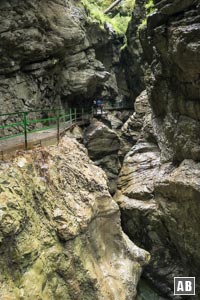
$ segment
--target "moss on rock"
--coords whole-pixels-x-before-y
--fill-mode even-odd
[[[26,152],[16,158],[13,162],[0,165],[0,216],[1,220],[0,231],[1,240],[0,247],[0,280],[1,284],[0,295],[0,300],[76,300],[80,299],[89,300],[98,299],[119,300],[132,299],[136,292],[136,287],[141,271],[141,266],[149,260],[148,253],[134,246],[123,234],[121,229],[118,207],[109,194],[104,172],[93,164],[86,154],[84,147],[68,138],[64,138],[60,146]],[[132,281],[132,288],[128,287]]]

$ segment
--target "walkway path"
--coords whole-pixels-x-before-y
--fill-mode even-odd
[[[74,122],[70,122],[70,121],[65,123],[65,126],[62,125],[59,129],[59,135],[57,125],[55,128],[51,128],[43,130],[36,132],[29,133],[27,139],[27,149],[31,149],[35,147],[42,146],[42,147],[52,145],[58,143],[60,138],[65,131],[70,129],[77,125],[82,126],[80,125],[88,124],[89,120],[87,119],[83,120]],[[15,156],[17,150],[25,150],[25,139],[23,133],[22,135],[0,140],[0,160],[6,160],[13,156]]]
[[[28,137],[28,149],[30,149],[37,146],[46,146],[57,142],[57,130],[56,128],[52,128],[52,129],[40,131],[41,132],[30,133]],[[0,160],[3,160],[8,157],[12,155],[17,150],[24,150],[24,136],[22,135],[3,140],[0,141]]]
[[[14,127],[15,129],[19,127],[19,134],[11,137],[0,136],[0,160],[6,160],[15,155],[17,150],[31,149],[38,146],[47,146],[58,143],[61,135],[67,130],[71,128],[76,125],[84,125],[89,123],[91,117],[95,116],[99,117],[101,114],[94,113],[94,111],[86,112],[82,109],[77,110],[76,108],[72,109],[69,109],[68,113],[64,112],[58,109],[56,110],[30,111],[32,112],[18,112],[4,115],[0,115],[1,118],[8,119],[3,123],[0,119],[0,129],[3,131]],[[37,131],[29,130],[29,126],[33,126],[38,123],[43,124],[43,122],[54,122],[54,128],[52,128],[52,125],[44,129],[42,128]],[[50,114],[54,113],[53,117],[47,117],[38,119],[28,118],[34,113],[45,113],[43,112]],[[119,107],[109,107],[105,110],[118,110]],[[121,106],[120,110],[127,109],[129,108],[122,108]],[[11,121],[8,122],[9,117],[11,117]],[[15,118],[21,120],[16,122]]]

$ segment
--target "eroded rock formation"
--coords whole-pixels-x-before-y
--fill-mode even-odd
[[[105,173],[90,161],[83,146],[68,138],[64,138],[58,148],[54,147],[27,152],[20,155],[12,162],[0,166],[1,171],[0,180],[1,187],[0,194],[0,282],[1,286],[0,293],[0,300],[41,299],[56,299],[61,300],[82,299],[134,300],[136,293],[136,286],[141,274],[141,267],[147,263],[149,256],[147,252],[135,246],[121,230],[119,208],[110,196],[106,183]]]
[[[105,171],[109,181],[110,192],[113,194],[116,189],[116,182],[120,169],[120,165],[118,156],[118,152],[120,147],[120,142],[119,138],[115,132],[107,126],[101,122],[100,122],[95,119],[94,118],[90,125],[85,132],[84,137],[84,143],[88,150],[89,157],[94,161],[96,165],[100,166]]]
[[[0,53],[1,57],[0,70],[0,103],[2,107],[2,113],[10,112],[20,110],[38,109],[47,106],[51,108],[62,106],[76,105],[82,103],[86,100],[90,100],[95,96],[102,93],[106,97],[112,100],[119,96],[119,92],[117,84],[117,80],[112,66],[119,63],[119,50],[121,41],[110,33],[100,28],[99,24],[88,22],[86,14],[82,6],[75,1],[66,1],[62,0],[56,1],[32,1],[28,0],[20,2],[13,0],[1,1],[0,6]],[[106,49],[109,54],[109,66],[106,62],[102,53],[102,49]]]
[[[144,139],[151,142],[156,140],[153,131],[151,117],[152,119],[151,109],[149,104],[146,90],[144,90],[136,99],[134,105],[134,112],[123,125],[121,129],[120,136],[121,145],[120,148],[120,154],[123,157],[127,154],[132,147],[140,138],[140,140]]]
[[[198,205],[199,201],[199,162],[200,158],[199,153],[200,142],[199,137],[199,70],[200,58],[199,54],[200,26],[200,9],[199,2],[194,0],[176,1],[155,1],[155,12],[147,17],[147,26],[140,27],[140,41],[143,47],[143,56],[147,62],[145,77],[148,97],[151,108],[149,121],[151,125],[146,127],[146,133],[150,132],[152,127],[152,134],[145,136],[142,128],[135,145],[125,158],[118,182],[118,190],[115,197],[120,205],[122,213],[122,222],[125,232],[140,246],[148,250],[151,254],[152,259],[144,274],[158,289],[164,295],[172,299],[188,299],[187,296],[177,297],[173,295],[173,276],[194,276],[199,277],[200,260],[198,251],[200,234]],[[192,296],[191,299],[199,299],[199,285],[197,281],[197,296]],[[149,140],[150,136],[155,138]]]
[[[199,2],[194,0],[188,0],[186,1],[174,1],[170,4],[160,1],[156,1],[156,6],[157,10],[147,19],[147,27],[146,32],[148,39],[141,39],[144,47],[144,55],[148,60],[150,67],[150,74],[147,79],[149,98],[153,110],[154,118],[154,125],[163,161],[181,161],[186,158],[196,160],[200,160],[199,137],[199,89],[200,85],[199,76],[200,52],[199,51],[200,29],[200,11]]]

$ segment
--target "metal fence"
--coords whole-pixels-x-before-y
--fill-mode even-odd
[[[91,116],[96,116],[94,106],[88,109],[84,108],[68,108],[67,110],[59,109],[47,109],[39,110],[21,111],[10,113],[4,114],[0,114],[0,143],[11,138],[14,138],[18,136],[22,136],[22,143],[24,144],[24,148],[28,150],[28,143],[30,135],[34,133],[51,129],[55,128],[55,135],[57,136],[57,140],[59,141],[61,133],[75,124],[87,123]],[[114,106],[103,106],[103,112],[111,110],[132,110],[132,107],[124,107],[118,104]]]
[[[0,114],[0,141],[5,140],[19,136],[24,136],[24,148],[27,149],[28,147],[28,137],[31,133],[48,130],[54,128],[55,128],[58,142],[59,141],[60,135],[65,129],[69,128],[75,124],[80,122],[84,123],[89,119],[92,113],[92,110],[88,110],[81,108],[70,108],[66,110],[58,109],[49,109],[29,111],[25,111],[17,112],[6,114]]]

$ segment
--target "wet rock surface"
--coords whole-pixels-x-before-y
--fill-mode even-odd
[[[110,191],[112,193],[114,193],[116,189],[116,180],[118,176],[120,168],[120,164],[118,156],[118,152],[120,147],[120,142],[119,138],[115,132],[115,131],[111,129],[103,123],[95,119],[93,119],[90,125],[86,130],[84,134],[84,143],[88,151],[89,157],[94,161],[96,165],[100,166],[105,171],[109,181]]]
[[[117,192],[114,197],[121,207],[123,229],[136,244],[143,247],[151,253],[151,262],[145,269],[144,275],[163,296],[172,299],[188,299],[187,296],[174,296],[173,287],[173,276],[194,276],[199,277],[200,262],[198,253],[200,232],[198,203],[199,199],[199,121],[198,112],[199,108],[198,99],[199,84],[198,80],[199,52],[199,34],[200,14],[198,1],[155,1],[155,10],[147,19],[147,25],[140,29],[140,41],[143,47],[143,56],[146,61],[145,70],[145,78],[150,110],[145,116],[143,124],[135,135],[135,144],[126,156],[119,176]],[[191,296],[192,300],[199,299],[199,283],[196,281],[196,296]],[[138,124],[136,120],[133,126]]]
[[[141,267],[146,264],[149,258],[148,253],[134,245],[121,230],[119,212],[118,207],[109,194],[104,172],[90,161],[83,146],[69,138],[64,138],[58,148],[54,147],[27,152],[20,155],[12,162],[0,166],[1,170],[0,179],[1,186],[0,197],[0,253],[1,283],[0,296],[1,300],[14,299],[84,299],[120,299],[134,299],[136,294],[136,286],[141,273]]]
[[[95,97],[103,93],[104,98],[109,98],[114,101],[120,94],[113,66],[117,69],[117,63],[119,66],[119,48],[124,41],[105,30],[100,28],[99,24],[89,22],[86,13],[79,2],[79,6],[75,1],[66,1],[62,0],[56,1],[34,1],[26,0],[20,3],[14,0],[0,2],[0,53],[2,58],[0,65],[0,103],[2,107],[2,113],[17,111],[41,109],[45,107],[55,108],[56,107],[66,107],[72,105],[82,104],[86,99],[90,101]],[[102,49],[109,49],[109,66],[103,58],[101,53]],[[123,79],[124,85],[127,82]]]
[[[192,159],[198,161],[200,158],[199,146],[200,142],[199,137],[199,74],[199,67],[200,60],[199,51],[200,29],[200,19],[198,1],[191,0],[189,1],[175,1],[170,4],[160,1],[154,6],[158,9],[147,19],[147,26],[146,33],[148,40],[144,38],[142,40],[144,47],[144,56],[148,59],[150,68],[147,80],[149,99],[153,110],[154,118],[154,128],[157,136],[163,162],[164,161],[181,161],[184,159]]]
[[[122,221],[125,232],[141,247],[143,247],[151,253],[151,264],[145,268],[145,276],[153,282],[155,287],[165,295],[176,299],[173,294],[173,277],[180,276],[199,276],[199,240],[198,238],[200,230],[198,219],[199,219],[198,207],[199,199],[199,165],[190,160],[186,160],[177,168],[170,164],[165,164],[159,167],[155,165],[151,173],[147,170],[145,175],[142,175],[143,168],[145,168],[144,161],[142,163],[138,161],[138,172],[134,170],[134,164],[132,171],[136,189],[130,190],[129,182],[125,182],[124,175],[120,176],[119,189],[115,197],[120,205],[122,213]],[[141,179],[140,189],[138,193],[137,187],[139,183],[139,176]],[[193,299],[198,299],[198,297],[193,296]],[[147,158],[145,163],[148,164]]]
[[[134,108],[134,112],[123,125],[121,128],[121,131],[119,135],[121,144],[120,149],[120,155],[123,157],[127,154],[132,147],[139,140],[149,141],[150,142],[155,141],[155,137],[152,126],[152,119],[151,121],[152,116],[151,109],[148,100],[148,96],[146,90],[145,90],[141,92],[141,94],[135,99]]]
[[[145,144],[140,143],[132,148],[125,158],[119,177],[118,184],[118,189],[115,198],[120,206],[122,215],[122,225],[124,230],[128,235],[137,245],[146,249],[151,253],[151,262],[145,269],[144,276],[149,279],[160,292],[167,297],[177,298],[173,296],[173,277],[180,276],[199,276],[199,237],[200,229],[198,220],[199,216],[198,206],[199,200],[199,162],[198,164],[191,160],[184,160],[177,168],[171,163],[160,165],[160,153],[158,149],[155,145]],[[198,299],[198,297],[193,296],[193,299]]]

